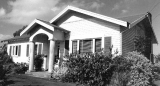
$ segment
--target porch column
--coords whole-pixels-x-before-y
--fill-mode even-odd
[[[53,67],[54,64],[55,54],[54,55],[55,50],[54,52],[55,48],[55,42],[52,38],[50,41],[50,45],[49,56],[49,67],[48,72],[51,73],[52,73],[53,69],[54,65]]]
[[[29,68],[29,72],[32,72],[34,69],[34,52],[35,54],[34,49],[35,44],[36,43],[32,42],[30,44],[30,55]]]
[[[92,47],[92,52],[95,53],[95,39],[93,39],[92,45],[93,49]]]
[[[47,56],[45,54],[43,61],[44,59],[43,63],[44,61],[44,71],[48,70],[47,69]]]

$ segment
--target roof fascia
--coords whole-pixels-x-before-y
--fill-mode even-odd
[[[36,23],[41,25],[47,28],[52,31],[54,31],[54,27],[51,26],[47,24],[42,22],[42,21],[36,19],[30,23],[20,34],[21,37],[26,31],[28,31],[35,23],[36,25]]]
[[[120,20],[110,17],[99,14],[85,10],[71,6],[67,6],[66,8],[51,20],[50,23],[52,23],[58,19],[62,16],[68,11],[71,10],[84,14],[97,18],[103,20],[117,24],[125,27],[128,27],[128,23],[125,21]]]
[[[152,24],[150,20],[149,15],[147,15],[148,20],[150,24],[151,28],[153,32],[153,34],[157,44],[158,44],[158,41],[154,31],[153,28]]]
[[[146,15],[143,16],[137,19],[131,23],[129,24],[129,28],[131,28],[138,23],[143,20],[146,16]]]

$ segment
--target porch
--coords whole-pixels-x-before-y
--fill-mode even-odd
[[[68,34],[69,36],[69,31],[67,31],[59,27],[52,25],[50,25],[43,21],[37,21],[41,23],[39,23],[34,25],[34,27],[30,27],[30,28],[24,32],[21,33],[26,34],[30,33],[28,34],[32,35],[29,38],[29,52],[30,50],[29,57],[29,68],[28,73],[35,72],[34,61],[35,55],[41,54],[45,56],[44,58],[43,67],[44,70],[48,72],[45,73],[49,74],[52,74],[54,67],[57,66],[59,66],[60,61],[55,65],[55,58],[59,58],[62,59],[67,53],[68,55],[68,49],[64,46],[69,46],[69,41]],[[42,23],[44,24],[41,24]]]

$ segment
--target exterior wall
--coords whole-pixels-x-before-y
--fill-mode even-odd
[[[13,59],[13,60],[16,64],[17,62],[20,63],[22,62],[27,63],[29,62],[29,57],[26,56],[27,48],[27,44],[29,44],[29,42],[24,42],[26,43],[22,43],[8,44],[7,47],[8,47],[7,50],[8,54],[10,51],[10,46],[21,45],[21,52],[20,56],[17,56],[11,55]],[[13,49],[13,48],[12,47],[12,49]]]
[[[90,18],[86,19],[82,18],[83,16],[83,15],[80,17],[72,15],[72,16],[69,17],[66,21],[59,25],[61,27],[65,29],[70,31],[70,52],[72,51],[71,48],[71,44],[72,46],[71,40],[81,39],[94,38],[103,37],[101,38],[107,37],[111,37],[111,43],[113,46],[113,54],[117,49],[120,55],[122,51],[121,44],[121,36],[122,38],[120,31],[120,26],[115,24],[103,21],[97,20],[93,18]]]
[[[142,25],[141,27],[140,24],[138,24],[129,29],[127,29],[124,31],[122,31],[122,54],[128,54],[126,53],[134,51],[135,47],[134,42],[134,37],[136,36],[140,36],[144,37],[145,35],[145,29]]]

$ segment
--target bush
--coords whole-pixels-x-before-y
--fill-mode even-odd
[[[130,52],[132,53],[128,53],[128,54],[125,58],[132,64],[130,73],[130,77],[129,81],[127,85],[132,86],[132,85],[135,86],[147,86],[151,85],[152,81],[150,80],[153,78],[152,71],[152,65],[150,61],[143,55],[137,52]]]
[[[113,73],[111,80],[111,81],[109,86],[126,86],[127,82],[128,84],[129,77],[129,73],[131,70],[131,68],[129,68],[133,65],[130,63],[129,62],[129,61],[122,56],[118,56],[114,58],[113,61],[113,65],[115,65],[114,75]]]
[[[12,70],[11,74],[25,74],[25,73],[28,69],[29,65],[28,67],[28,64],[24,63],[16,63],[18,64],[13,64],[12,67],[11,71]]]
[[[1,50],[3,51],[0,51],[0,84],[4,86],[7,80],[8,76],[11,71],[10,68],[11,70],[11,66],[9,65],[13,64],[13,62],[11,58],[7,53],[5,50]]]
[[[113,73],[114,67],[114,65],[112,65],[112,61],[111,57],[103,55],[102,53],[97,53],[95,54],[74,54],[70,55],[68,59],[69,59],[67,63],[68,70],[66,75],[62,79],[62,81],[69,82],[71,82],[85,85],[96,86],[106,86],[104,85],[109,84]]]
[[[126,56],[118,56],[112,59],[111,55],[107,56],[102,53],[90,54],[73,54],[69,56],[67,64],[68,69],[67,73],[62,79],[62,81],[66,82],[70,82],[80,84],[92,86],[134,86],[148,86],[152,84],[153,80],[153,74],[152,72],[153,66],[149,60],[143,55],[137,52],[131,52]]]
[[[37,71],[41,71],[42,69],[43,62],[43,58],[42,57],[44,56],[40,55],[36,55],[34,59],[34,64],[36,72]]]
[[[58,67],[54,69],[52,77],[57,80],[59,80],[63,77],[64,77],[67,72],[68,68],[64,66],[60,66],[62,67]]]

